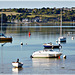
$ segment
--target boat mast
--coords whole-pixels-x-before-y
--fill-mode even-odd
[[[60,29],[60,36],[62,36],[62,7],[61,9],[61,18]]]
[[[2,33],[2,25],[3,19],[2,21],[3,17],[3,14],[1,12],[1,35]]]

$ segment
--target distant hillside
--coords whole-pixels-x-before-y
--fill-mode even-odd
[[[5,16],[11,15],[15,15],[20,14],[22,13],[14,12],[0,12],[0,14],[3,13],[7,15]]]
[[[8,22],[60,22],[61,20],[61,8],[44,8],[44,7],[39,9],[37,8],[32,9],[24,8],[18,8],[20,9],[16,8],[10,9],[12,8],[6,9],[0,9],[0,15],[2,13],[6,15],[6,18]],[[75,22],[75,7],[71,7],[73,8],[62,8],[62,21],[73,22]]]

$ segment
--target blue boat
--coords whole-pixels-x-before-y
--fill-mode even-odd
[[[60,44],[56,45],[54,45],[51,43],[45,44],[47,43],[43,44],[44,48],[60,48],[61,45]]]
[[[59,37],[58,40],[60,42],[66,42],[66,37]]]

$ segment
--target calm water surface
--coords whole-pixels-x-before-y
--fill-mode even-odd
[[[62,50],[63,54],[60,58],[61,59],[53,58],[30,58],[30,55],[35,51],[42,50],[44,49],[43,44],[43,43],[47,43],[51,42],[56,44],[56,41],[60,35],[60,27],[56,26],[57,27],[43,26],[25,26],[23,25],[19,26],[15,25],[11,25],[6,27],[4,26],[2,30],[3,30],[4,33],[8,36],[12,36],[13,38],[13,39],[12,43],[5,43],[2,47],[1,45],[4,43],[0,43],[0,70],[0,74],[75,74],[75,40],[74,38],[72,41],[72,35],[75,39],[75,27],[74,26],[72,27],[68,26],[70,27],[62,27],[63,32],[62,35],[67,37],[65,38],[67,38],[66,43],[61,43],[62,47],[61,52]],[[15,62],[18,57],[22,63],[23,62],[24,63],[23,68],[17,69],[19,68],[13,68],[12,63],[14,60]],[[67,57],[67,59],[63,59],[63,55],[66,55]],[[20,45],[21,42],[23,42],[23,46]],[[31,32],[31,34],[29,37],[28,33]]]

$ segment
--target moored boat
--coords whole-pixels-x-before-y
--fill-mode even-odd
[[[1,29],[0,38],[0,42],[3,41],[12,41],[12,37],[8,37],[3,34],[2,32],[2,28],[3,18],[2,19],[3,15],[2,13],[1,16]]]
[[[60,42],[66,42],[66,37],[62,37],[64,36],[58,38],[59,43]]]
[[[42,50],[34,52],[31,56],[33,58],[41,58],[39,57],[46,58],[52,58],[52,57],[56,58],[62,55],[62,52],[58,51],[57,53],[57,51],[49,50]]]
[[[61,19],[60,30],[60,37],[58,39],[59,42],[66,42],[66,37],[62,36],[62,32],[63,34],[62,29],[62,8],[61,11]]]
[[[44,48],[60,48],[61,45],[59,44],[57,45],[56,43],[55,45],[51,43],[49,43],[45,44],[47,43],[43,44]]]
[[[0,34],[0,42],[5,41],[12,41],[12,37],[8,37],[1,33]]]
[[[23,65],[23,63],[21,62],[12,62],[12,65],[17,68],[24,66]]]
[[[23,65],[23,63],[18,61],[20,60],[18,59],[17,58],[17,62],[12,62],[12,65],[17,68],[24,66]]]

